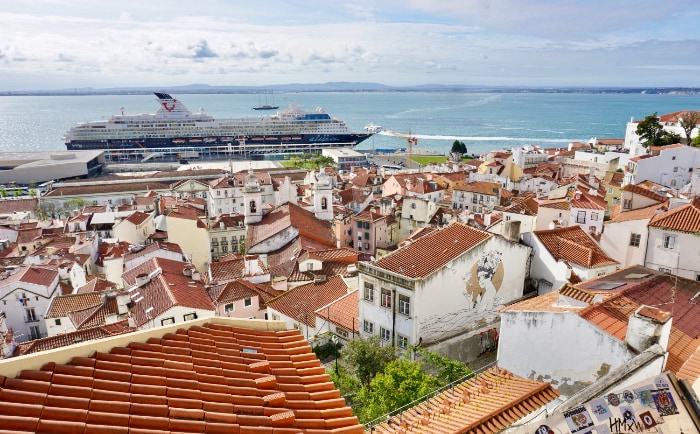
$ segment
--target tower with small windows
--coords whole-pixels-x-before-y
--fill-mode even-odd
[[[317,177],[317,180],[314,186],[313,192],[314,214],[320,220],[331,221],[334,216],[332,203],[333,193],[333,188],[330,176],[329,176],[322,167]]]
[[[244,205],[244,212],[245,224],[257,223],[261,221],[263,216],[262,209],[262,191],[258,177],[253,172],[251,168],[247,177],[246,175],[245,184],[243,189]]]

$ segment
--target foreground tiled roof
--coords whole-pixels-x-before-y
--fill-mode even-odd
[[[493,368],[483,374],[466,381],[404,412],[373,428],[373,433],[385,434],[401,432],[410,433],[467,433],[480,434],[500,432],[518,420],[556,399],[560,395],[550,384],[516,377],[503,369]]]
[[[218,321],[214,323],[195,322],[188,329],[169,327],[109,339],[116,344],[109,352],[94,351],[88,343],[73,350],[73,357],[66,350],[55,356],[62,360],[34,367],[41,362],[28,358],[11,365],[1,364],[0,389],[0,429],[16,432],[89,433],[164,433],[169,432],[248,433],[361,433],[363,428],[336,389],[309,345],[298,330],[262,331],[230,324],[252,325],[252,321]]]
[[[650,220],[649,227],[655,227],[662,228],[666,230],[674,230],[682,232],[695,233],[700,232],[700,199],[696,198],[690,203],[655,216]]]
[[[421,237],[410,244],[384,257],[375,263],[377,267],[412,278],[426,277],[475,246],[491,237],[489,233],[475,229],[459,223],[454,223],[448,227]]]
[[[571,227],[558,228],[549,230],[535,231],[534,233],[556,261],[560,260],[569,262],[587,268],[591,268],[609,265],[617,264],[617,261],[609,257],[583,230],[580,226],[569,226]]]

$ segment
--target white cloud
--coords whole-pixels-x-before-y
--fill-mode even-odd
[[[493,0],[485,3],[479,0],[329,1],[310,7],[306,1],[270,1],[258,4],[252,2],[203,0],[93,2],[76,0],[68,7],[60,1],[44,2],[21,0],[6,4],[0,16],[4,34],[0,44],[0,90],[45,88],[47,83],[101,87],[120,85],[183,84],[202,82],[213,84],[267,85],[276,83],[334,81],[374,81],[392,85],[431,83],[453,83],[495,85],[685,85],[700,78],[689,77],[687,71],[696,71],[700,61],[697,56],[676,55],[670,63],[667,53],[694,53],[700,46],[698,29],[700,7],[689,0],[678,0],[671,11],[659,12],[658,5],[647,0],[608,2],[597,0],[586,2]],[[672,68],[639,67],[639,65],[679,64]]]

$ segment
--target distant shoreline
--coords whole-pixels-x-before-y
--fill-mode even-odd
[[[287,85],[266,86],[265,88],[236,86],[232,87],[220,86],[181,86],[138,88],[109,88],[103,89],[83,88],[48,90],[0,91],[0,96],[92,96],[115,95],[149,95],[156,91],[181,95],[186,94],[239,94],[304,93],[410,93],[438,93],[442,92],[467,93],[538,93],[561,94],[650,94],[696,95],[700,94],[700,88],[688,87],[533,87],[489,87],[458,85],[428,85],[397,87],[374,84],[352,83],[325,83],[327,84]]]

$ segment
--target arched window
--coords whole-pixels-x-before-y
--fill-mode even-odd
[[[327,208],[327,198],[323,197],[322,199],[321,197],[321,208],[322,210],[326,210]]]
[[[250,212],[252,213],[256,213],[256,210],[257,206],[255,201],[253,200],[251,200],[250,203]]]

